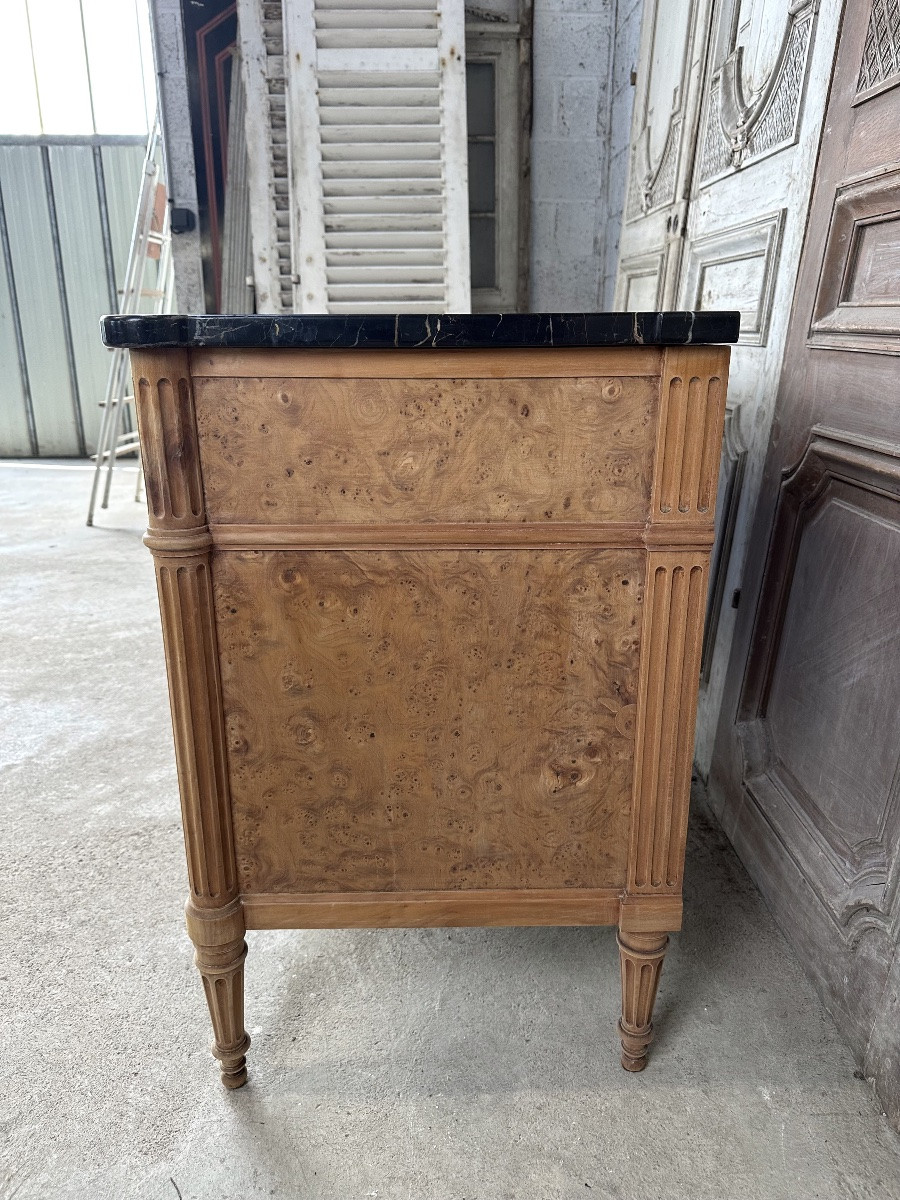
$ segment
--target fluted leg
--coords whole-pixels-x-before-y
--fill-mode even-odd
[[[617,940],[619,945],[622,989],[622,1015],[619,1025],[622,1048],[621,1062],[624,1069],[634,1072],[642,1071],[647,1064],[647,1051],[653,1037],[652,1012],[668,940],[668,934],[635,933],[619,931]]]
[[[251,1041],[244,1028],[244,962],[247,952],[242,911],[238,903],[219,910],[200,910],[189,903],[187,909],[188,929],[196,948],[195,961],[201,975],[215,1037],[212,1053],[220,1061],[222,1084],[229,1089],[241,1088],[247,1082],[246,1053]]]

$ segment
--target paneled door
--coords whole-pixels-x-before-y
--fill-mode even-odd
[[[845,9],[775,411],[775,418],[752,533],[710,778],[711,794],[719,816],[895,1123],[900,1121],[900,593],[900,141],[900,6],[893,0],[853,0]]]
[[[702,72],[706,52],[711,0],[646,0],[642,20],[638,73],[632,121],[631,148],[623,225],[621,232],[614,307],[621,311],[655,311],[674,307],[697,130]]]
[[[683,309],[728,307],[742,312],[740,344],[734,350],[702,668],[696,751],[700,774],[708,772],[736,612],[742,596],[741,571],[768,440],[792,294],[803,235],[840,14],[840,0],[719,0],[714,9],[676,306]]]

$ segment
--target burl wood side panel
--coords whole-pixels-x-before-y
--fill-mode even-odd
[[[380,378],[356,379],[195,379],[195,390],[203,476],[210,523],[241,524],[262,522],[289,525],[320,523],[528,521],[537,522],[642,521],[648,517],[659,384],[657,378],[590,378],[430,379]]]
[[[626,879],[645,565],[643,549],[609,550],[230,551],[214,554],[214,581],[239,880],[243,893],[623,887]]]

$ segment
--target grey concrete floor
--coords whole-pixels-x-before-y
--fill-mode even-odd
[[[83,526],[89,475],[84,466],[4,464],[0,467],[0,687],[3,717],[0,727],[0,931],[0,1200],[71,1197],[93,1200],[256,1200],[263,1197],[410,1200],[547,1200],[588,1196],[614,1200],[864,1200],[900,1197],[900,1145],[736,858],[696,795],[688,864],[685,927],[669,951],[657,1007],[658,1036],[649,1069],[636,1077],[620,1070],[617,1053],[618,969],[613,930],[559,929],[303,932],[251,934],[246,980],[251,1082],[238,1093],[222,1090],[208,1048],[211,1033],[180,914],[186,886],[161,643],[150,555],[140,543],[144,512],[127,497],[135,476],[124,473],[98,529]]]

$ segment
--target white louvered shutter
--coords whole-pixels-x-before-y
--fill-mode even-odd
[[[294,311],[306,313],[403,312],[469,312],[470,292],[463,0],[283,0],[287,119],[291,193]]]

